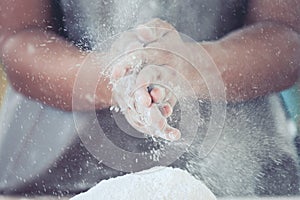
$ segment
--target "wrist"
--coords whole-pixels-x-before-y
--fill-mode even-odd
[[[111,106],[111,101],[112,93],[110,85],[110,79],[108,71],[106,69],[107,65],[108,55],[104,53],[94,52],[89,52],[85,57],[79,68],[74,82],[73,91],[73,110],[82,110],[80,111],[88,110],[92,110],[96,109],[97,110],[106,108]]]

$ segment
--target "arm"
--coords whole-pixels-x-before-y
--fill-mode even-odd
[[[67,110],[72,110],[72,94],[73,86],[79,66],[86,57],[86,53],[82,52],[76,47],[57,35],[53,32],[48,30],[51,24],[50,7],[50,0],[29,0],[25,1],[19,0],[14,1],[0,1],[0,8],[2,8],[0,18],[0,47],[1,59],[5,66],[8,77],[12,86],[18,91],[26,96],[40,101],[52,106]],[[110,93],[106,88],[106,84],[96,88],[99,90],[96,105],[99,108],[106,106],[110,100]],[[94,105],[90,105],[89,102],[82,98],[82,103],[85,107],[74,109],[89,109],[94,108]],[[98,73],[99,69],[96,65],[90,68],[92,74]],[[75,98],[81,98],[82,95],[78,94]],[[89,87],[88,82],[86,87]]]
[[[300,38],[299,34],[300,28],[300,2],[296,0],[291,0],[284,2],[277,0],[251,0],[249,3],[249,9],[247,19],[247,26],[241,29],[231,33],[218,41],[203,43],[203,47],[207,50],[215,62],[221,73],[227,90],[227,99],[231,101],[237,101],[246,100],[270,93],[280,91],[293,85],[298,77],[300,58]]]
[[[292,86],[298,78],[300,59],[300,43],[299,30],[300,30],[298,13],[300,13],[300,3],[295,0],[288,1],[288,3],[277,0],[253,0],[249,2],[249,12],[247,18],[247,26],[230,34],[218,41],[200,43],[208,52],[216,64],[224,81],[226,88],[227,100],[232,101],[243,101],[274,92],[277,92]],[[156,41],[148,46],[155,47],[161,43],[164,48],[163,42],[165,41],[175,48],[184,49],[187,44],[189,48],[194,48],[196,53],[199,46],[191,43],[183,44],[178,37],[172,37],[173,34],[159,34],[162,30],[158,28],[173,29],[165,22],[157,20],[147,25],[153,29],[148,31],[147,37],[142,37],[141,31],[137,31],[138,38],[143,38],[142,43],[146,44],[147,42]],[[188,76],[192,82],[197,82],[196,91],[199,96],[204,98],[208,98],[208,92],[203,82],[197,81],[199,78],[195,76],[195,71],[188,71]],[[157,57],[153,55],[151,61],[159,65],[169,64],[169,66],[176,66],[177,63],[172,62],[173,59],[169,59],[168,55],[162,55]],[[154,95],[150,93],[150,97],[155,101]],[[150,40],[148,35],[154,35]],[[164,77],[160,73],[157,77]],[[166,130],[164,134],[169,134]]]

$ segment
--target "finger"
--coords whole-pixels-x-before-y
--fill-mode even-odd
[[[160,81],[163,81],[158,79],[164,79],[168,82],[167,78],[163,75],[161,75],[162,72],[156,68],[152,68],[150,67],[147,69],[143,69],[139,74],[137,78],[136,83],[137,87],[139,87],[139,85],[148,85],[151,87],[149,92],[152,102],[152,103],[161,104],[166,102],[170,99],[169,95],[173,93],[168,92],[167,94],[165,87],[164,87],[154,83]],[[168,111],[162,115],[169,115],[169,111],[173,110],[166,107],[164,110]],[[164,67],[160,67],[161,70]],[[164,73],[169,73],[167,72],[166,72]],[[174,105],[172,104],[171,104],[169,105]],[[145,88],[144,91],[145,93]]]
[[[167,124],[167,120],[166,119],[161,113],[157,105],[153,105],[151,111],[151,116],[152,126],[161,131],[163,131],[165,128]]]
[[[168,32],[172,31],[173,30],[164,28],[156,27],[150,27],[143,25],[141,25],[136,28],[138,29],[135,29],[136,36],[139,41],[143,44],[143,47],[145,47],[149,44],[153,42],[157,41],[161,38],[168,34]]]
[[[139,40],[137,38],[136,36],[137,35],[132,32],[128,31],[125,32],[119,35],[119,38],[115,41],[113,43],[111,47],[111,51],[115,53],[124,52],[126,48],[127,50],[128,45]]]
[[[150,27],[147,29],[140,29],[142,30],[146,30],[151,31],[153,41],[154,40],[153,36],[154,37],[159,41],[163,39],[164,40],[168,39],[169,40],[164,42],[167,43],[171,42],[171,44],[176,43],[179,41],[182,41],[180,35],[176,29],[169,23],[160,19],[157,18],[150,21],[143,25],[145,27]],[[141,35],[143,35],[142,32]]]
[[[153,93],[153,96],[158,98],[162,95],[163,97],[165,94],[165,90],[164,92],[162,88],[172,88],[178,85],[174,83],[177,81],[173,79],[177,76],[177,71],[172,68],[167,66],[148,65],[141,69],[141,70],[138,75],[136,80],[136,84],[137,86],[142,85],[151,85],[155,86],[152,90],[154,89]]]
[[[175,49],[176,51],[182,49],[186,49],[184,43],[181,38],[180,34],[175,30],[164,29],[160,28],[155,28],[157,32],[160,32],[159,37],[158,35],[157,40],[154,41],[145,46],[145,48],[157,48],[174,50]]]
[[[134,41],[134,42],[129,43],[125,48],[123,53],[130,53],[135,50],[140,49],[144,48],[143,47],[142,45],[143,45],[142,43],[138,41]]]
[[[146,110],[144,113],[143,119],[141,119],[141,116],[136,113],[132,110],[128,110],[125,116],[128,121],[134,128],[143,133],[153,136],[164,138],[164,139],[174,141],[179,139],[181,135],[180,131],[178,129],[174,128],[167,124],[166,118],[163,117],[155,104],[150,108],[146,108]]]
[[[151,134],[149,130],[149,127],[147,130],[147,125],[146,127],[145,122],[140,120],[140,116],[138,115],[137,114],[134,110],[129,109],[125,112],[124,113],[125,117],[128,123],[134,128],[138,131],[142,133],[150,135]]]
[[[165,88],[158,85],[153,85],[155,86],[151,89],[150,94],[153,102],[156,103],[161,103],[165,98],[166,93]]]
[[[165,21],[158,18],[155,18],[153,19],[143,25],[150,27],[156,27],[163,28],[171,30],[175,30],[175,28],[169,23]]]
[[[158,90],[157,87],[153,87],[155,88],[151,91],[151,97],[153,102],[158,104],[160,110],[163,116],[167,118],[168,117],[173,113],[173,108],[175,105],[177,100],[175,96],[174,96],[172,92],[168,91],[168,90],[163,88],[163,95],[161,91],[161,89],[159,92],[155,92],[159,94],[153,94],[155,90]],[[161,86],[160,88],[162,88]]]
[[[146,86],[145,86],[143,87],[142,87],[136,90],[134,93],[135,100],[137,103],[146,107],[150,107],[151,103],[152,103],[152,99],[150,95]]]
[[[169,106],[174,107],[177,101],[177,99],[175,95],[172,94],[168,96],[170,96],[166,101],[171,105]]]
[[[143,62],[144,62],[144,54],[142,51],[138,51],[136,52],[129,52],[128,54],[124,55],[123,55],[114,62],[116,63],[112,65],[111,77],[112,81],[118,80],[120,78],[134,71],[134,70],[139,71]]]
[[[120,78],[125,76],[130,70],[132,67],[132,65],[127,62],[121,62],[117,63],[117,64],[113,66],[111,74],[111,81],[115,81],[120,79]]]
[[[170,104],[166,102],[166,103],[163,104],[159,106],[161,112],[164,117],[166,117],[166,118],[171,116],[173,112],[173,108]]]
[[[174,107],[177,101],[177,97],[175,96],[175,92],[170,90],[166,90],[166,94],[164,100],[163,98],[163,103],[167,103],[172,107]]]
[[[128,112],[131,116],[129,117],[133,123],[132,125],[136,128],[140,130],[144,130],[143,132],[150,135],[165,138],[165,134],[164,136],[163,131],[164,130],[167,124],[166,118],[164,118],[161,114],[160,110],[158,109],[157,105],[153,104],[149,108],[143,107],[140,105],[136,105],[136,111],[130,110]]]
[[[166,120],[157,114],[160,114],[156,110],[155,106],[154,106],[150,108],[141,107],[137,106],[137,110],[128,109],[125,115],[125,116],[127,120],[131,125],[133,127],[137,130],[141,132],[152,136],[161,137],[166,139],[166,138],[162,131],[165,128],[166,124]]]
[[[179,139],[180,139],[181,135],[180,131],[177,129],[170,126],[167,122],[166,118],[161,115],[160,111],[158,111],[158,109],[154,109],[152,111],[153,122],[152,127],[154,127],[154,131],[150,132],[151,133],[156,136],[166,139],[166,140],[175,141]],[[156,105],[154,108],[156,107],[157,108]]]
[[[138,40],[144,44],[151,42],[155,40],[157,40],[157,36],[155,31],[154,28],[149,27],[144,25],[140,25],[135,29],[135,33]]]
[[[162,67],[158,66],[151,65],[147,65],[141,70],[137,77],[136,82],[137,87],[144,85],[150,85],[154,83],[158,80],[160,80]]]
[[[177,98],[174,96],[173,95],[170,99],[161,105],[160,106],[161,111],[164,117],[166,117],[166,118],[171,116],[173,112],[173,109],[177,101]]]
[[[154,41],[157,40],[162,37],[170,31],[175,30],[175,28],[170,24],[162,20],[158,19],[154,19],[142,25],[138,26],[136,30],[135,31],[138,39],[144,43],[149,43]]]
[[[167,125],[164,131],[164,135],[165,134],[167,139],[171,141],[176,141],[180,139],[181,137],[181,132],[177,129],[168,125]]]

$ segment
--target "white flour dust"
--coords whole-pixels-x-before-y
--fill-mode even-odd
[[[139,74],[143,67],[142,60],[141,60],[136,63],[131,63],[131,72],[122,77],[117,80],[111,80],[110,84],[112,85],[113,100],[117,105],[111,107],[110,110],[117,112],[122,112],[130,124],[131,123],[136,123],[133,121],[138,121],[149,133],[154,132],[158,135],[163,136],[163,133],[155,126],[153,126],[153,122],[151,116],[151,108],[143,107],[139,102],[139,97],[133,94],[140,88],[136,86],[136,81]],[[140,131],[143,132],[145,131]]]
[[[126,175],[101,181],[100,183],[86,192],[73,197],[71,200],[104,200],[108,199],[113,200],[189,200],[216,200],[216,198],[208,188],[200,181],[195,178],[187,172],[177,168],[163,167],[156,167],[151,169],[136,173]]]

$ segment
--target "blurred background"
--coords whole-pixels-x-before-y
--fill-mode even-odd
[[[2,102],[2,101],[5,90],[7,83],[6,77],[3,69],[2,65],[0,65],[0,107]]]

